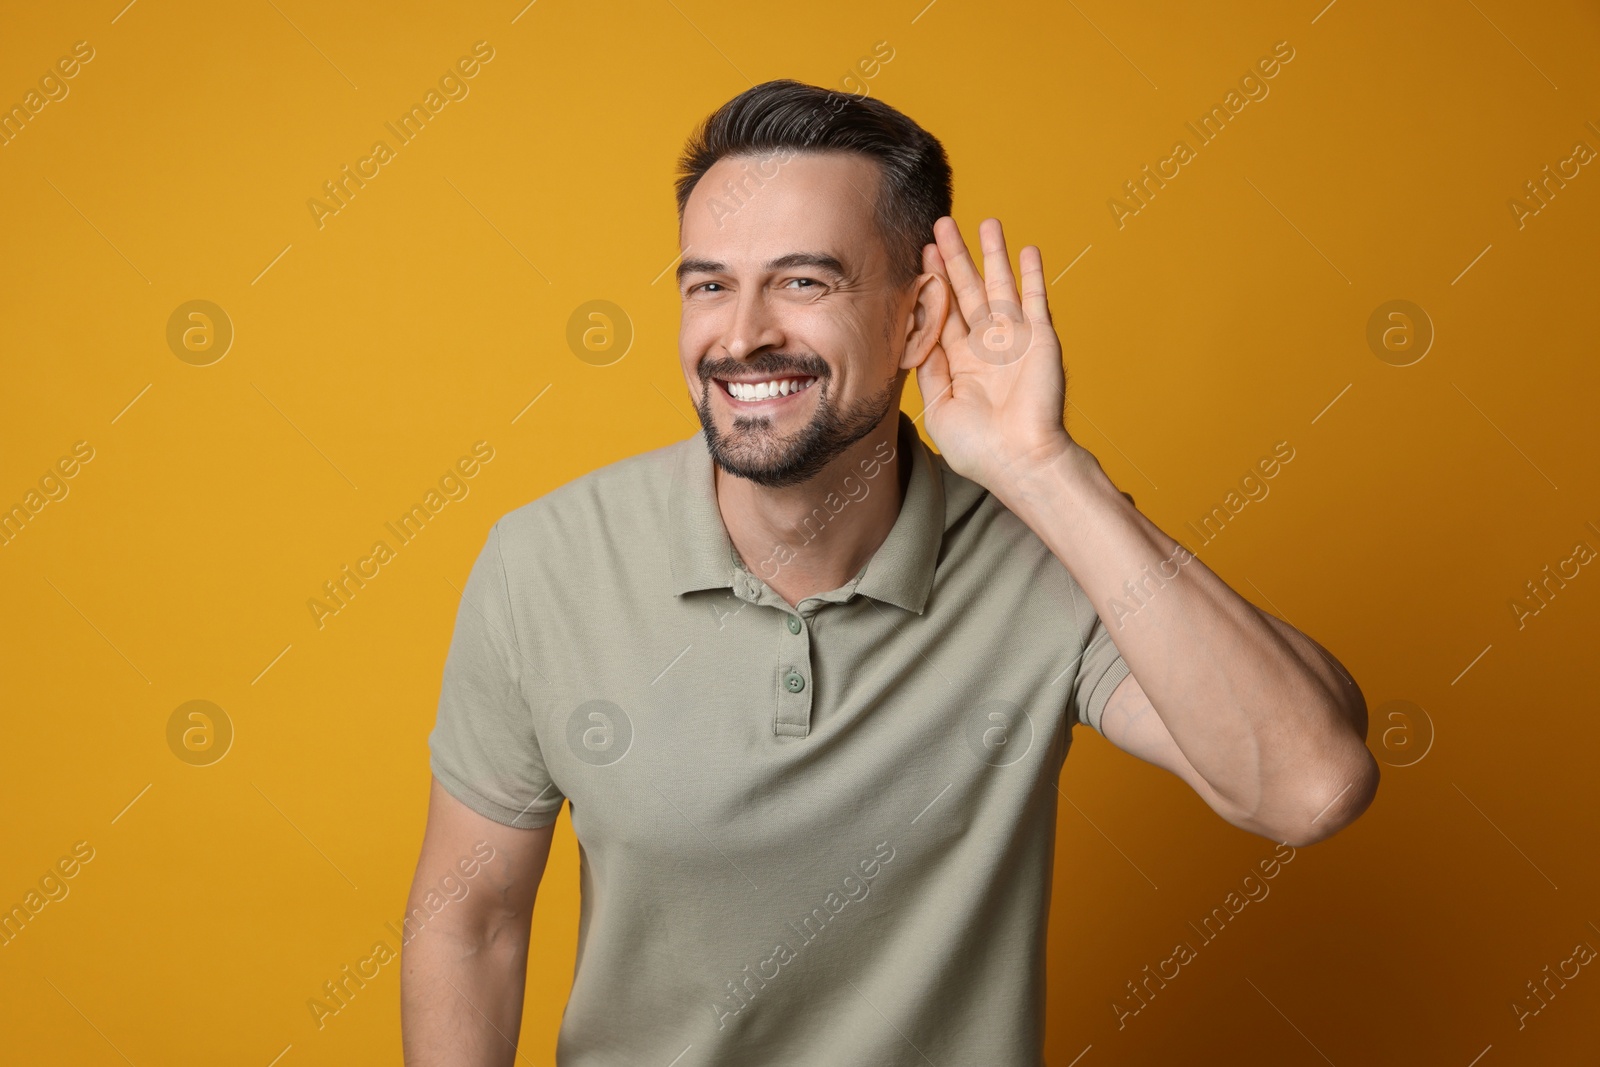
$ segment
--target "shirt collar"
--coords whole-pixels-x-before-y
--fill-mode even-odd
[[[941,474],[909,415],[898,411],[898,455],[911,463],[910,477],[900,510],[888,535],[855,581],[855,592],[922,614],[931,589],[944,531],[945,507]],[[702,429],[679,445],[668,498],[668,554],[674,594],[704,589],[733,587],[737,571],[732,544],[717,506],[713,467]]]

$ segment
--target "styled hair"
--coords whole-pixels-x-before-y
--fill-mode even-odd
[[[874,214],[888,257],[891,283],[897,290],[907,286],[922,272],[922,246],[934,242],[933,223],[952,212],[952,172],[942,143],[900,111],[880,101],[781,78],[757,85],[737,95],[708,116],[691,136],[680,159],[676,190],[680,228],[691,191],[710,167],[724,157],[773,153],[857,152],[879,163],[882,177]]]

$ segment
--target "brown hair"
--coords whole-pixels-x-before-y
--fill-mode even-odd
[[[879,163],[883,177],[875,211],[878,227],[889,256],[891,283],[897,288],[905,287],[922,272],[922,247],[933,242],[933,222],[952,211],[952,172],[942,143],[901,112],[880,101],[781,78],[754,86],[725,103],[702,122],[688,142],[679,163],[676,193],[680,227],[690,194],[701,177],[721,158],[749,154],[847,151],[861,153]]]

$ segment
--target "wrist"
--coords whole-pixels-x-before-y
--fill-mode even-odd
[[[1020,455],[1006,464],[1002,474],[990,490],[1011,510],[1025,518],[1045,502],[1077,502],[1096,492],[1118,492],[1093,454],[1064,433],[1059,439]]]

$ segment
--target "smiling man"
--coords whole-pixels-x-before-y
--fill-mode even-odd
[[[940,143],[894,108],[786,80],[753,87],[716,111],[688,143],[679,184],[682,371],[703,428],[689,439],[597,470],[505,515],[495,524],[465,586],[432,737],[430,813],[410,904],[427,924],[403,949],[402,1010],[408,1064],[512,1064],[520,1021],[534,899],[563,802],[579,844],[582,899],[577,961],[556,1052],[559,1065],[936,1064],[1039,1065],[1043,1052],[1045,955],[1059,775],[1077,724],[1185,780],[1220,817],[1248,832],[1303,847],[1338,831],[1371,804],[1378,778],[1360,689],[1319,644],[1247,602],[1140,513],[1064,428],[1065,374],[1037,247],[1020,250],[1020,293],[998,221],[980,225],[981,275],[951,217],[951,173]],[[434,910],[425,891],[482,841],[496,850],[473,895]],[[917,372],[931,451],[899,404],[911,371]]]

